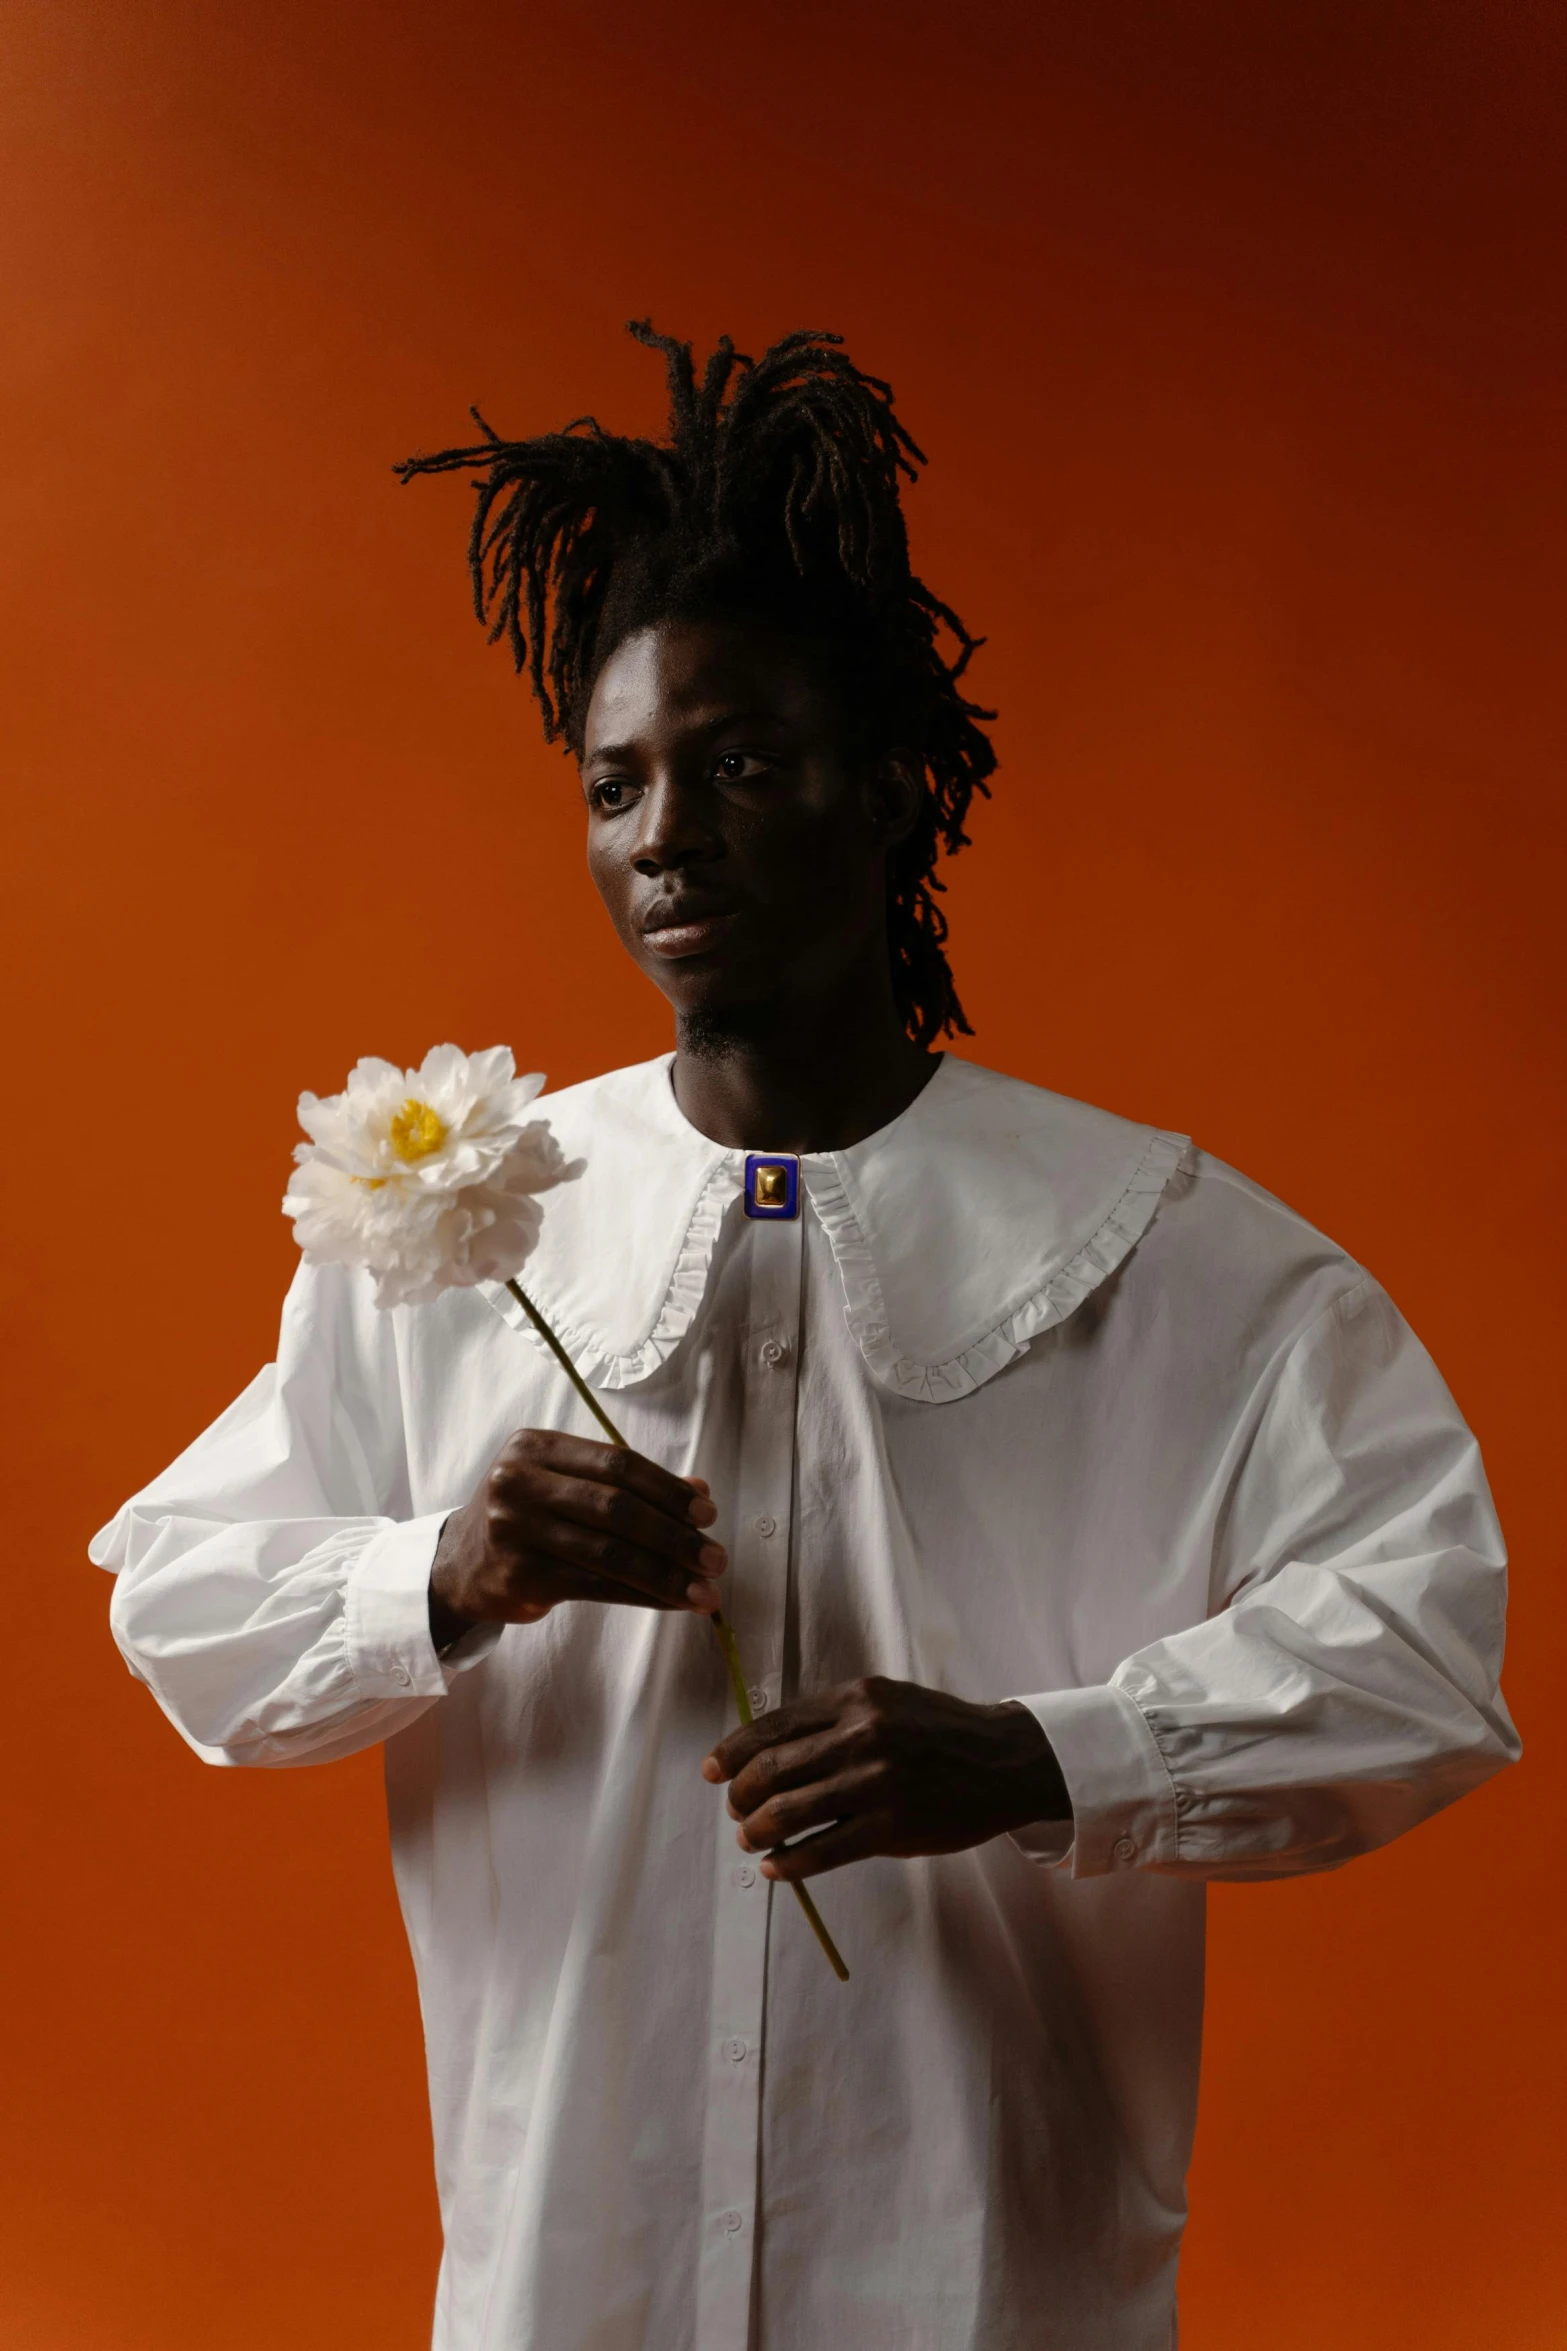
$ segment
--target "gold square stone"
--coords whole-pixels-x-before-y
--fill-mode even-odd
[[[787,1170],[782,1165],[763,1165],[755,1170],[753,1190],[754,1204],[760,1207],[783,1206],[787,1200]]]

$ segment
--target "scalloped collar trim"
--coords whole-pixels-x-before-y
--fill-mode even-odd
[[[890,1125],[845,1151],[805,1155],[801,1162],[808,1204],[827,1236],[842,1284],[846,1319],[878,1384],[920,1402],[952,1402],[992,1378],[1036,1336],[1066,1318],[1136,1247],[1188,1147],[1185,1138],[1136,1124],[947,1056],[919,1097]],[[740,1197],[744,1155],[703,1138],[678,1112],[665,1056],[543,1099],[563,1149],[588,1161],[582,1179],[550,1195],[540,1247],[522,1279],[591,1383],[615,1390],[644,1380],[672,1355],[698,1316],[720,1230]],[[503,1287],[483,1285],[492,1306],[524,1332],[527,1321]]]

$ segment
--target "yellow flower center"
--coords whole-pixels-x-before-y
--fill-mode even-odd
[[[446,1139],[447,1129],[440,1116],[428,1105],[410,1096],[391,1120],[388,1140],[395,1155],[405,1163],[414,1163],[436,1152]]]

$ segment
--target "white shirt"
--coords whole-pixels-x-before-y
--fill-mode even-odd
[[[199,1754],[243,1766],[318,1762],[384,1739],[394,1861],[425,2014],[445,2249],[434,2333],[439,2351],[1157,2351],[1173,2341],[1175,2271],[1197,2086],[1205,1880],[1328,1868],[1405,1830],[1512,1759],[1518,1744],[1498,1694],[1504,1556],[1475,1444],[1426,1354],[1373,1279],[1273,1198],[1182,1141],[948,1058],[901,1118],[854,1148],[804,1158],[798,1219],[756,1222],[741,1213],[742,1160],[684,1122],[663,1060],[561,1092],[543,1105],[583,1177],[548,1199],[543,1242],[523,1278],[636,1448],[712,1485],[731,1562],[724,1594],[758,1706],[874,1671],[983,1701],[1022,1695],[1055,1745],[1075,1817],[947,1858],[860,1861],[815,1885],[853,1980],[835,1980],[790,1894],[759,1880],[699,1762],[734,1719],[716,1643],[700,1619],[577,1603],[532,1626],[481,1629],[442,1663],[427,1633],[426,1582],[440,1526],[516,1426],[593,1427],[503,1289],[379,1314],[362,1276],[302,1269],[286,1303],[277,1364],[95,1540],[93,1557],[119,1571],[112,1622],[125,1656]]]

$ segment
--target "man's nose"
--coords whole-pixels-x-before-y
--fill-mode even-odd
[[[722,844],[702,804],[702,796],[675,777],[656,777],[644,791],[638,806],[638,828],[633,847],[633,864],[638,872],[649,877],[721,855]]]

